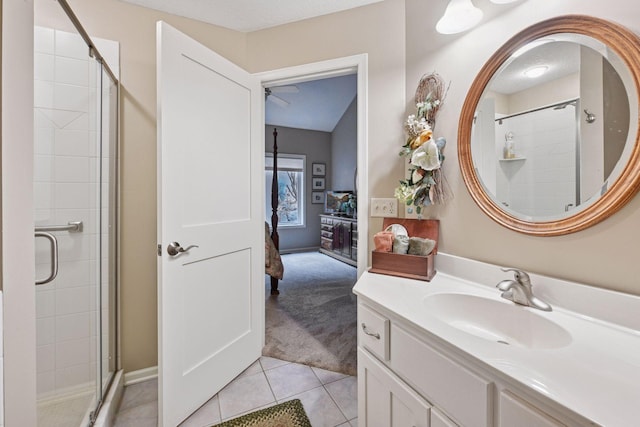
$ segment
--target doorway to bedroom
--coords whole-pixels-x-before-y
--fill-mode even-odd
[[[359,135],[358,69],[351,68],[330,76],[265,83],[265,220],[273,225],[272,213],[277,214],[276,233],[284,270],[283,280],[276,280],[265,274],[266,304],[265,308],[266,328],[264,355],[350,375],[356,375],[356,300],[351,291],[358,277],[359,222],[358,211],[359,186],[358,165],[364,153],[360,152]],[[277,181],[273,187],[274,162],[277,166]],[[272,187],[277,206],[272,206]],[[274,157],[274,141],[277,149]]]

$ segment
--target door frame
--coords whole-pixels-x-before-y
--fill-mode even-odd
[[[5,379],[0,384],[0,392],[4,387],[4,415],[0,412],[0,423],[4,417],[4,425],[36,425],[36,311],[34,275],[33,175],[33,0],[19,2],[7,1],[2,2],[2,59],[2,98],[1,102],[2,126],[0,139],[2,164],[0,168],[2,189],[1,218],[2,229],[1,268],[3,294],[1,338],[4,345],[0,347],[0,362]]]
[[[368,54],[360,54],[350,56],[262,72],[254,74],[265,88],[270,86],[300,83],[315,80],[357,73],[357,192],[358,196],[357,207],[358,251],[357,262],[357,275],[358,279],[364,272],[368,264],[368,219],[369,205],[368,176],[368,103]],[[262,110],[263,130],[265,123],[265,108],[263,103]],[[264,207],[266,202],[264,195],[262,205]]]

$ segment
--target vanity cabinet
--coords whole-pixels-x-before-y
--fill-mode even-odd
[[[357,228],[357,220],[353,218],[328,215],[320,215],[321,226],[320,247],[320,252],[333,257],[351,265],[357,266],[357,241],[358,237]]]
[[[514,427],[518,426],[537,427],[583,426],[594,425],[584,418],[546,400],[527,387],[510,382],[473,359],[404,320],[395,313],[359,297],[358,312],[358,404],[359,424],[368,427],[388,426],[443,427],[467,426],[472,427]]]

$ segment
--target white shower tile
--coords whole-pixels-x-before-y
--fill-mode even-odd
[[[55,290],[40,290],[41,287],[36,287],[36,314],[37,318],[46,318],[54,316],[56,312]]]
[[[53,108],[54,104],[54,83],[40,80],[36,80],[34,83],[34,106],[38,108]]]
[[[54,198],[54,184],[46,182],[34,182],[34,209],[49,209],[52,207]]]
[[[37,395],[39,396],[55,391],[55,371],[47,371],[49,372],[38,373],[37,376],[36,387]]]
[[[59,273],[56,282],[57,289],[69,288],[71,287],[86,286],[90,283],[92,279],[90,275],[90,261],[86,260],[82,260],[80,261],[76,261],[60,262],[59,267]]]
[[[92,183],[97,183],[99,179],[99,177],[100,171],[98,167],[99,163],[99,159],[95,157],[90,157],[89,160],[89,182]]]
[[[52,54],[54,53],[54,30],[52,29],[36,26],[34,26],[34,51],[36,52]]]
[[[51,345],[38,346],[36,350],[36,371],[38,374],[55,370],[55,346],[51,344]]]
[[[53,107],[57,109],[78,112],[87,112],[89,108],[89,95],[86,87],[55,83],[53,90]]]
[[[61,57],[56,57],[55,62],[55,82],[60,83],[73,85],[87,87],[89,82],[89,72],[88,61],[85,59],[77,59]]]
[[[49,125],[46,127],[34,127],[34,154],[46,155],[50,155],[54,153],[54,140],[55,131],[51,126],[51,122],[47,119],[38,111],[36,111],[34,117],[39,117]]]
[[[44,317],[36,319],[36,345],[41,346],[53,344],[55,341],[55,317]]]
[[[56,30],[55,33],[55,55],[60,56],[69,57],[79,59],[87,59],[89,55],[88,47],[81,37],[77,34]]]
[[[53,171],[54,157],[49,155],[34,155],[34,182],[51,182],[54,180]]]
[[[55,361],[57,373],[56,374],[56,383],[58,383],[58,374],[60,370],[78,365],[90,363],[91,351],[91,341],[89,337],[84,339],[72,340],[69,341],[57,342],[55,346]]]
[[[54,69],[55,58],[52,54],[39,53],[34,54],[34,79],[37,80],[50,81],[50,82],[54,81]]]
[[[89,183],[55,183],[54,186],[55,202],[54,206],[59,209],[82,208],[88,208],[92,205],[89,198],[90,188]]]
[[[69,156],[55,156],[55,179],[56,183],[89,183],[89,159],[85,157]]]
[[[89,310],[93,312],[97,311],[98,303],[98,289],[97,284],[93,283],[89,286],[90,297],[89,300],[90,305],[89,306]]]
[[[61,156],[74,156],[87,157],[89,154],[89,134],[88,130],[69,130],[69,125],[64,129],[55,129],[55,154]]]
[[[92,240],[90,235],[84,235],[81,233],[71,233],[63,232],[67,234],[60,234],[58,237],[59,259],[60,262],[89,260],[91,255],[91,248]]]
[[[58,316],[66,314],[80,313],[89,311],[90,305],[90,292],[88,287],[78,287],[72,288],[57,289],[55,292],[55,312]]]
[[[79,385],[85,385],[89,388],[95,381],[95,371],[92,370],[89,363],[82,363],[82,364],[56,370],[55,375],[55,385],[57,389],[61,389],[78,386]]]
[[[56,321],[55,333],[57,342],[69,340],[77,340],[91,337],[90,322],[90,312],[84,312],[75,314],[62,316],[57,316]]]
[[[34,221],[35,225],[45,225],[53,223],[54,213],[53,209],[36,209],[34,212]]]
[[[71,122],[66,125],[65,128],[67,130],[84,130],[89,131],[89,120],[88,115],[86,112],[81,114]]]

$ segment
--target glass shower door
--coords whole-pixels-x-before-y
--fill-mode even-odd
[[[115,183],[117,107],[117,86],[106,77],[101,64],[88,55],[89,49],[79,34],[41,27],[35,27],[34,122],[35,130],[34,147],[35,165],[34,169],[36,252],[36,294],[38,426],[86,426],[98,407],[115,369],[115,277],[115,218]]]

